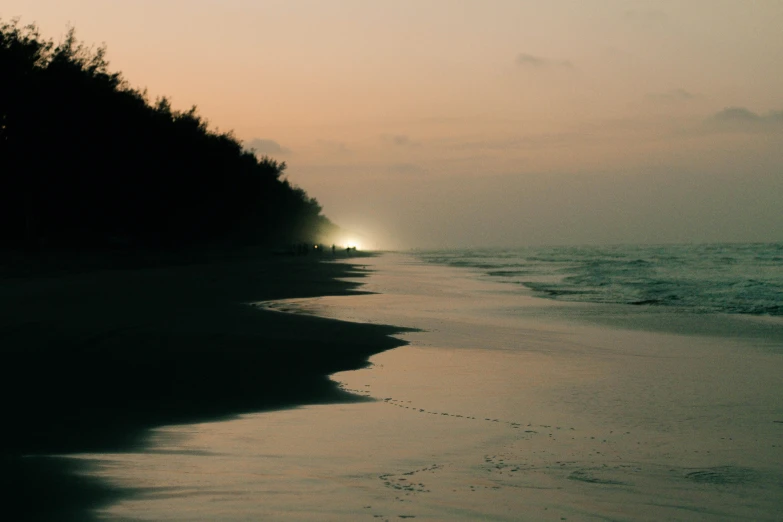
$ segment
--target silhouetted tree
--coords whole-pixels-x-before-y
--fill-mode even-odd
[[[287,164],[246,151],[232,133],[212,131],[195,107],[183,112],[174,110],[165,96],[150,104],[146,92],[131,88],[120,73],[110,73],[105,47],[93,48],[80,43],[71,28],[60,45],[42,38],[34,25],[22,26],[14,21],[0,24],[0,239],[5,245],[35,247],[134,245],[160,247],[223,240],[252,243],[309,241],[335,227],[321,214],[319,203],[282,177]]]

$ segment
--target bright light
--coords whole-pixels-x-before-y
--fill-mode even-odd
[[[358,240],[352,239],[348,239],[343,241],[344,246],[347,248],[354,248],[358,250],[361,250],[361,245]]]

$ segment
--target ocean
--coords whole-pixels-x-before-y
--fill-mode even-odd
[[[287,313],[303,313],[354,322],[391,324],[411,328],[398,336],[409,344],[372,357],[367,368],[335,374],[331,378],[362,401],[247,414],[233,419],[156,429],[150,437],[150,447],[133,453],[82,455],[95,464],[95,476],[136,493],[100,513],[110,520],[463,520],[534,521],[629,520],[736,521],[779,520],[783,507],[783,323],[781,316],[781,245],[696,245],[417,251],[351,259],[365,294],[284,300],[251,304]]]
[[[542,297],[565,301],[620,304],[662,307],[684,313],[715,313],[783,316],[783,243],[765,244],[713,244],[646,246],[549,247],[506,249],[476,249],[425,251],[415,254],[425,262],[473,269],[504,283],[519,285]]]

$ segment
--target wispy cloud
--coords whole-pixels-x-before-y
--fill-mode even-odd
[[[777,111],[771,111],[765,114],[758,114],[744,107],[728,107],[714,114],[708,121],[714,125],[740,130],[783,129],[783,110]]]
[[[290,154],[291,150],[282,146],[274,140],[256,138],[244,143],[245,149],[262,155],[269,154]]]
[[[543,148],[554,148],[567,146],[586,138],[590,138],[590,134],[578,132],[563,132],[559,133],[547,133],[490,140],[486,140],[459,142],[452,145],[454,150],[506,150],[510,149],[525,150],[539,150]]]
[[[692,101],[700,97],[698,95],[681,88],[676,88],[668,91],[656,93],[651,93],[647,95],[647,99],[654,102],[663,102],[667,103]]]
[[[527,53],[520,53],[516,56],[515,61],[516,65],[523,68],[532,69],[537,69],[542,70],[552,68],[559,68],[572,69],[574,66],[572,62],[568,60],[555,60]]]
[[[352,152],[345,142],[338,141],[324,140],[318,140],[318,144],[321,148],[326,150],[332,153],[345,154],[349,154]]]
[[[783,125],[783,111],[771,111],[766,114],[758,114],[744,107],[728,107],[716,113],[712,116],[712,120],[719,123],[732,123],[755,124]]]
[[[393,135],[383,134],[381,136],[381,140],[388,143],[401,147],[407,147],[418,146],[419,143],[411,139],[410,136],[403,134],[399,134]]]

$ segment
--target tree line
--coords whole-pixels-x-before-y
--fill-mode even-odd
[[[59,44],[41,37],[36,25],[23,26],[14,21],[0,23],[0,246],[15,248],[149,247],[160,248],[215,242],[250,244],[276,244],[316,240],[336,228],[322,215],[319,203],[283,177],[286,164],[244,149],[233,133],[213,131],[194,107],[187,111],[175,111],[166,97],[150,101],[146,92],[131,87],[119,72],[110,72],[105,47],[90,48],[76,38],[73,28]]]

